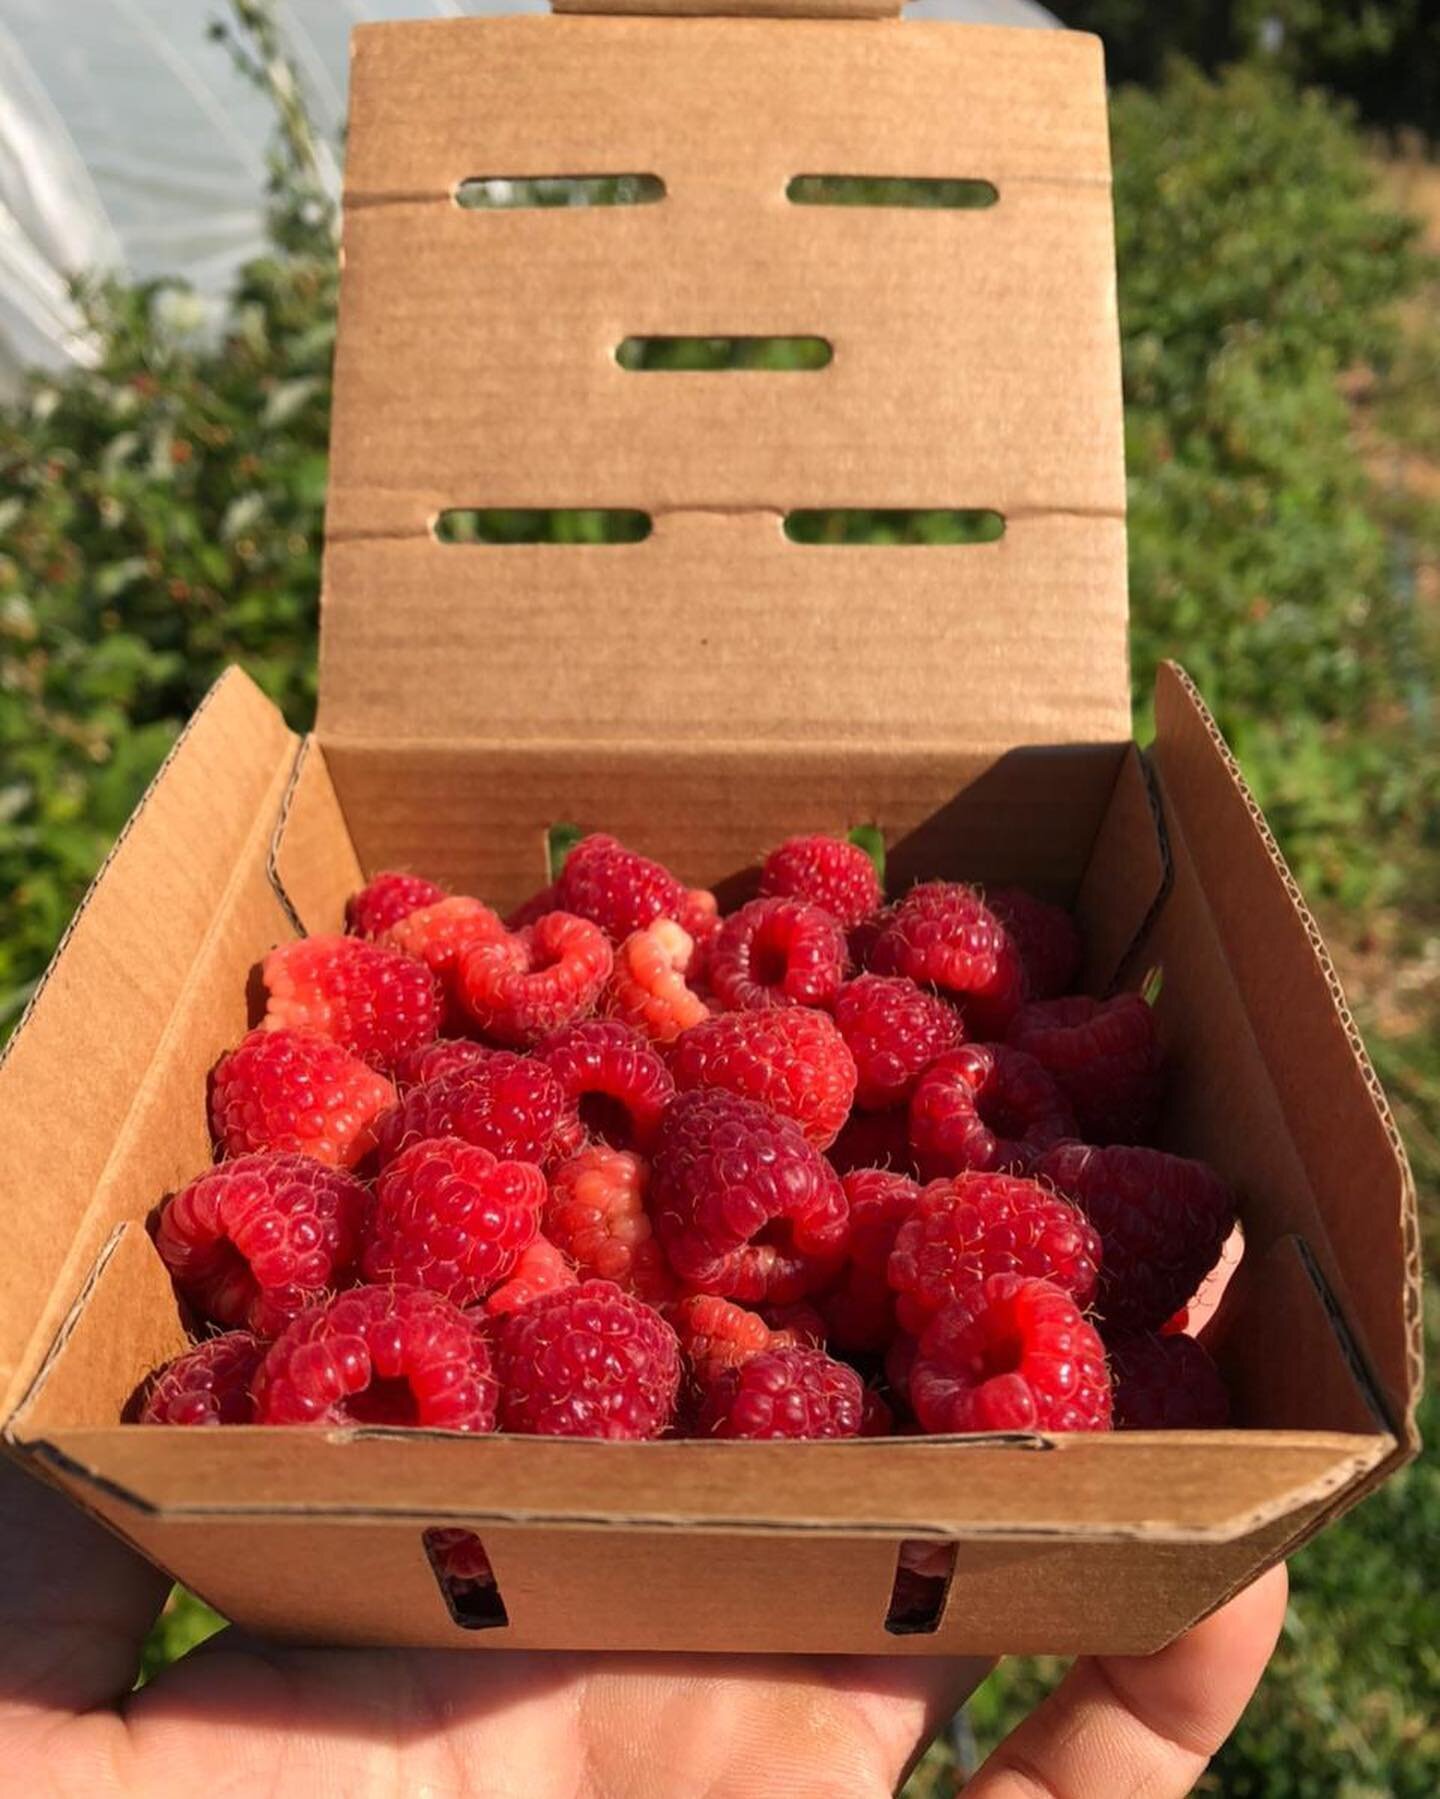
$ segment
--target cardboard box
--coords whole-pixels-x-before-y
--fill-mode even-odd
[[[243,674],[219,681],[132,820],[72,928],[0,1070],[0,1384],[7,1441],[30,1465],[225,1612],[261,1632],[340,1643],[881,1652],[1152,1650],[1340,1513],[1414,1453],[1419,1331],[1414,1196],[1397,1137],[1316,928],[1198,695],[1176,668],[1161,673],[1152,750],[1129,742],[1122,437],[1105,100],[1098,44],[1078,35],[852,19],[521,17],[365,28],[356,41],[318,730],[300,744]],[[609,830],[734,899],[767,846],[789,831],[881,824],[897,884],[925,874],[1023,882],[1078,908],[1095,991],[1164,968],[1160,1006],[1176,1072],[1163,1143],[1210,1160],[1240,1187],[1247,1251],[1225,1307],[1236,1429],[1192,1434],[637,1445],[384,1431],[164,1430],[115,1422],[144,1373],[184,1344],[168,1281],[144,1231],[149,1208],[211,1160],[202,1099],[208,1069],[247,1027],[247,980],[265,950],[298,930],[333,930],[364,871],[408,865],[508,907],[541,883],[545,828],[562,818]],[[1000,542],[942,547],[802,546],[781,530],[795,508],[992,507],[1006,519]],[[613,358],[621,338],[637,334],[821,334],[834,361],[808,373],[629,374]],[[431,531],[440,510],[461,507],[641,507],[653,532],[631,545],[443,546]],[[452,196],[466,177],[656,174],[661,204],[463,212]],[[987,179],[998,202],[975,212],[790,204],[792,176],[827,174]],[[442,1604],[420,1538],[439,1523],[477,1529],[495,1566],[509,1625],[462,1632]],[[902,1540],[953,1545],[953,1577],[928,1631],[891,1635],[886,1614]]]

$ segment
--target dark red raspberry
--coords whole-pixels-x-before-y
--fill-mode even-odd
[[[535,923],[548,913],[563,909],[559,903],[557,886],[551,884],[533,895],[506,917],[505,924],[508,931],[515,933]]]
[[[300,1315],[271,1346],[254,1382],[257,1422],[275,1424],[375,1425],[487,1432],[495,1427],[497,1389],[484,1325],[465,1315],[438,1293],[407,1286],[357,1287]]]
[[[984,895],[986,905],[1002,923],[1017,949],[1024,969],[1027,997],[1033,1000],[1048,1000],[1069,992],[1078,977],[1082,955],[1080,934],[1072,916],[1061,907],[1045,902],[1020,887],[989,888]]]
[[[492,1292],[484,1302],[483,1311],[489,1317],[498,1318],[518,1310],[545,1295],[577,1285],[579,1278],[574,1266],[559,1248],[542,1235],[537,1237],[522,1253],[511,1276]]]
[[[140,1423],[183,1426],[211,1426],[252,1423],[255,1413],[250,1387],[268,1346],[258,1337],[245,1331],[234,1331],[205,1340],[167,1363],[152,1379],[139,1416]]]
[[[544,1163],[551,1155],[568,1112],[565,1095],[552,1071],[536,1059],[498,1050],[474,1068],[439,1077],[411,1090],[381,1118],[375,1130],[382,1167],[410,1143],[436,1137],[459,1137],[504,1159]]]
[[[694,940],[675,920],[661,919],[626,939],[616,954],[612,975],[599,1003],[601,1011],[629,1025],[653,1042],[666,1045],[710,1015],[709,1007],[689,983],[698,955]]]
[[[424,1533],[425,1548],[436,1571],[448,1592],[456,1597],[473,1594],[496,1585],[493,1570],[480,1538],[471,1531],[458,1528],[431,1528]]]
[[[771,1347],[825,1348],[827,1339],[827,1329],[824,1320],[816,1306],[807,1299],[779,1305],[766,1305],[761,1308],[761,1315],[772,1333]]]
[[[885,1378],[891,1392],[903,1406],[909,1407],[909,1380],[918,1349],[918,1341],[903,1330],[896,1335],[885,1354],[884,1361]]]
[[[353,1167],[374,1148],[376,1120],[396,1099],[392,1083],[328,1038],[312,1032],[256,1029],[217,1064],[211,1080],[210,1113],[213,1136],[222,1154],[235,1156],[262,1150],[295,1151],[335,1166]]]
[[[347,931],[362,938],[376,938],[413,911],[435,904],[445,898],[444,890],[434,883],[417,876],[397,871],[386,871],[376,875],[368,884],[349,899],[346,908]]]
[[[442,999],[436,981],[423,964],[406,954],[349,936],[308,937],[277,947],[265,957],[260,969],[268,997],[263,1028],[318,1031],[383,1073],[402,1054],[434,1039],[440,1027]]]
[[[617,1148],[646,1150],[654,1142],[664,1110],[676,1091],[673,1077],[658,1054],[637,1032],[618,1020],[589,1020],[567,1027],[540,1044],[535,1053],[554,1073],[567,1099],[570,1115],[556,1143],[559,1153],[576,1153],[591,1136]]]
[[[759,1352],[776,1347],[775,1334],[760,1314],[717,1295],[696,1294],[683,1297],[665,1308],[665,1314],[675,1330],[683,1352],[692,1365],[736,1366]]]
[[[592,922],[556,911],[515,935],[475,945],[462,955],[455,976],[455,993],[473,1024],[488,1037],[516,1045],[530,1045],[591,1014],[610,975],[614,957],[604,933]]]
[[[688,889],[677,920],[696,945],[697,955],[703,960],[708,954],[708,949],[721,926],[717,899],[713,892],[706,889]]]
[[[999,919],[989,910],[976,890],[961,883],[934,881],[914,887],[895,908],[870,952],[869,967],[876,973],[904,976],[941,991],[960,1005],[968,1035],[977,1039],[1002,1039],[1024,996],[1024,977],[1019,952]]]
[[[1070,1100],[1078,1125],[1078,1135],[1096,1144],[1145,1142],[1154,1133],[1162,1094],[1162,1057],[1152,1008],[1140,995],[1131,993],[1103,1001],[1079,995],[1025,1006],[1012,1024],[1007,1042],[1038,1060],[1051,1074]]]
[[[356,1263],[371,1201],[366,1188],[350,1174],[302,1154],[264,1152],[221,1163],[166,1200],[156,1222],[154,1242],[180,1293],[209,1321],[271,1337],[330,1288],[346,1283]]]
[[[680,1349],[674,1330],[656,1311],[606,1280],[590,1280],[537,1299],[509,1316],[500,1327],[498,1343],[502,1428],[532,1434],[639,1440],[661,1436],[674,1416],[681,1372]]]
[[[1083,1307],[1095,1292],[1101,1249],[1099,1237],[1076,1207],[1031,1180],[994,1173],[969,1173],[933,1183],[923,1190],[909,1218],[900,1225],[888,1265],[888,1277],[897,1297],[897,1314],[903,1329],[918,1337],[932,1316],[957,1300],[978,1283],[1000,1273],[1048,1280],[1072,1294]]]
[[[959,1014],[951,1005],[906,978],[865,974],[841,987],[835,1001],[835,1021],[856,1062],[857,1074],[855,1104],[864,1109],[882,1111],[905,1104],[921,1074],[936,1058],[960,1046],[965,1032]]]
[[[791,837],[770,853],[761,869],[760,886],[761,896],[797,898],[831,913],[847,931],[880,909],[884,898],[874,863],[864,850],[847,841],[823,835]]]
[[[909,1117],[906,1108],[882,1112],[854,1112],[827,1153],[832,1165],[843,1175],[860,1169],[881,1168],[912,1177],[919,1172],[909,1140]]]
[[[398,1089],[403,1093],[413,1088],[448,1075],[480,1069],[500,1052],[469,1039],[440,1038],[398,1059],[392,1072]]]
[[[660,917],[679,919],[686,904],[686,890],[663,865],[624,847],[613,837],[597,834],[582,838],[568,854],[555,888],[559,909],[594,922],[615,945]]]
[[[1109,1429],[1112,1410],[1111,1384],[1102,1343],[1070,1294],[1050,1281],[1000,1274],[971,1289],[932,1320],[922,1337],[909,1378],[910,1400],[919,1421],[927,1432],[1030,1431],[1074,1432]]]
[[[546,1179],[533,1162],[502,1161],[489,1151],[452,1137],[413,1143],[387,1164],[377,1181],[375,1210],[361,1261],[367,1281],[426,1287],[463,1307],[484,1296],[514,1271],[521,1253],[535,1237],[547,1195]]]
[[[847,1203],[838,1177],[793,1123],[747,1099],[710,1089],[678,1096],[669,1110],[658,1141],[653,1171],[651,1216],[674,1272],[691,1287],[750,1302],[786,1303],[821,1288],[837,1271],[848,1237]]]
[[[790,1005],[823,1006],[831,1002],[846,977],[848,953],[844,932],[832,915],[802,901],[779,898],[762,898],[750,902],[724,922],[709,953],[708,980],[718,1002],[728,1010],[753,1010]]]
[[[1219,1370],[1203,1345],[1185,1334],[1140,1334],[1111,1341],[1108,1346],[1114,1387],[1114,1420],[1116,1428],[1146,1430],[1223,1428],[1229,1421],[1229,1395]]]
[[[865,1438],[886,1437],[894,1434],[896,1421],[893,1409],[874,1387],[866,1387],[863,1397],[861,1425],[858,1434]]]
[[[582,1278],[603,1278],[655,1306],[674,1297],[675,1284],[645,1207],[650,1168],[638,1155],[600,1143],[589,1145],[551,1171],[543,1224],[547,1237],[574,1262]]]
[[[424,963],[439,983],[456,1024],[464,1022],[455,994],[455,978],[460,960],[469,949],[480,943],[498,941],[509,936],[504,924],[495,912],[474,898],[454,896],[412,913],[389,929],[381,940],[384,944]]]
[[[1075,1134],[1075,1119],[1059,1086],[1038,1062],[1020,1051],[997,1045],[967,1044],[935,1061],[920,1078],[910,1100],[910,1140],[922,1173],[937,1176],[969,1170],[1025,1172],[1049,1145]]]
[[[1236,1219],[1235,1197],[1224,1181],[1205,1164],[1151,1149],[1118,1145],[1098,1148],[1066,1142],[1048,1151],[1035,1168],[1036,1178],[1047,1181],[1079,1206],[1101,1237],[1104,1259],[1096,1304],[1108,1331],[1126,1333],[1158,1329],[1181,1306],[1189,1301],[1216,1262]]]
[[[678,1039],[670,1058],[675,1084],[682,1092],[711,1087],[752,1099],[795,1121],[815,1148],[824,1149],[832,1143],[848,1117],[855,1090],[855,1062],[829,1015],[800,1006],[764,1011],[722,1013],[695,1026]]]
[[[812,1347],[764,1350],[736,1366],[722,1367],[709,1363],[701,1376],[693,1435],[720,1439],[799,1439],[856,1437],[860,1432],[864,1408],[864,1386],[856,1371]]]
[[[846,1263],[838,1280],[818,1301],[832,1341],[845,1355],[883,1354],[897,1331],[894,1293],[888,1282],[888,1263],[900,1228],[918,1204],[922,1190],[911,1180],[887,1171],[870,1169],[850,1173],[842,1181],[850,1209],[850,1237]]]

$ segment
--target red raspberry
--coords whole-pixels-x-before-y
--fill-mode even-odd
[[[1075,1134],[1075,1119],[1060,1088],[1040,1064],[1020,1051],[996,1045],[967,1044],[935,1061],[920,1079],[910,1100],[910,1139],[922,1172],[934,1176],[976,1169],[1023,1173],[1048,1146]]]
[[[1094,1148],[1078,1143],[1063,1143],[1048,1151],[1034,1172],[1076,1203],[1100,1235],[1104,1257],[1096,1305],[1108,1328],[1118,1334],[1157,1329],[1192,1296],[1215,1264],[1236,1219],[1235,1197],[1221,1177],[1203,1163],[1145,1148],[1120,1146]]]
[[[838,1177],[792,1122],[751,1101],[714,1089],[679,1095],[669,1110],[659,1138],[653,1170],[652,1211],[656,1229],[675,1274],[696,1289],[751,1302],[786,1303],[819,1289],[836,1271],[848,1237],[847,1205]]]
[[[882,906],[883,895],[874,864],[866,851],[847,841],[823,835],[791,837],[770,853],[762,868],[759,891],[762,896],[796,898],[830,912],[847,930],[863,922]]]
[[[908,1110],[899,1109],[882,1112],[854,1112],[827,1153],[832,1165],[843,1175],[860,1169],[882,1168],[913,1177],[918,1171],[909,1139]]]
[[[1204,1347],[1190,1336],[1141,1334],[1117,1339],[1108,1344],[1114,1388],[1115,1428],[1147,1430],[1223,1428],[1229,1421],[1229,1396],[1220,1371]]]
[[[674,1416],[681,1371],[679,1344],[672,1328],[657,1312],[606,1280],[590,1280],[537,1299],[508,1317],[499,1332],[498,1361],[501,1383],[501,1416],[504,1429],[532,1434],[640,1440],[661,1436]]]
[[[497,914],[478,900],[467,896],[453,896],[411,913],[383,934],[382,943],[426,964],[447,995],[452,994],[459,959],[477,943],[500,941],[510,934]]]
[[[397,1059],[392,1072],[397,1086],[401,1093],[447,1075],[471,1071],[483,1067],[497,1054],[503,1053],[469,1039],[440,1038]]]
[[[1070,913],[1016,886],[986,890],[985,903],[1006,929],[1019,954],[1024,971],[1027,996],[1033,1000],[1048,1000],[1070,991],[1078,977],[1083,952],[1078,928]]]
[[[378,938],[393,925],[415,910],[432,905],[444,899],[444,890],[432,882],[417,876],[397,871],[386,871],[376,875],[365,887],[350,897],[346,907],[347,930],[352,934],[364,938]]]
[[[802,1300],[780,1305],[766,1305],[761,1308],[761,1315],[772,1334],[771,1347],[825,1348],[828,1333],[824,1320],[815,1304]]]
[[[1002,1039],[1024,996],[1024,976],[1019,953],[1001,922],[986,906],[977,891],[961,883],[934,881],[914,887],[895,908],[870,952],[870,968],[877,973],[907,976],[918,983],[938,988],[960,1005],[969,1037]]]
[[[720,1005],[729,1010],[752,1010],[791,1005],[821,1006],[830,1004],[845,978],[848,954],[844,932],[832,915],[802,901],[779,898],[762,898],[750,902],[724,922],[711,949],[708,966],[709,983]]]
[[[591,1135],[618,1148],[648,1148],[657,1134],[664,1110],[675,1093],[674,1079],[659,1056],[641,1036],[619,1020],[591,1020],[570,1026],[542,1042],[535,1055],[553,1071],[565,1094],[571,1115],[556,1146],[561,1153],[575,1153]]]
[[[320,936],[297,940],[274,949],[263,960],[260,972],[269,996],[262,1028],[312,1030],[333,1039],[349,1052],[384,1072],[398,1056],[436,1038],[441,1019],[441,996],[435,980],[424,966],[409,955],[352,937]]]
[[[565,1096],[554,1074],[541,1062],[509,1052],[492,1052],[481,1065],[433,1080],[411,1090],[378,1121],[376,1134],[382,1167],[411,1143],[428,1138],[459,1137],[504,1159],[544,1163],[550,1156],[567,1111]]]
[[[485,1433],[495,1428],[497,1391],[485,1329],[437,1293],[408,1286],[365,1286],[351,1290],[300,1315],[271,1346],[254,1382],[257,1422],[276,1424],[376,1425]]]
[[[1079,995],[1025,1006],[1010,1027],[1007,1042],[1038,1060],[1066,1093],[1078,1121],[1078,1135],[1097,1144],[1145,1142],[1154,1132],[1162,1093],[1162,1060],[1153,1011],[1140,995],[1131,993],[1103,1001]]]
[[[868,972],[872,970],[875,946],[895,915],[896,906],[886,906],[851,928],[847,934],[847,942],[851,961],[859,971]]]
[[[965,1295],[968,1289],[998,1273],[1043,1279],[1064,1288],[1084,1307],[1095,1291],[1100,1255],[1100,1239],[1076,1207],[1030,1180],[994,1173],[966,1173],[925,1187],[908,1219],[900,1225],[888,1264],[888,1277],[897,1297],[897,1314],[902,1328],[918,1337],[935,1314]]]
[[[711,1086],[751,1099],[796,1122],[816,1149],[830,1146],[848,1117],[855,1090],[855,1062],[829,1015],[798,1006],[769,1011],[723,1013],[694,1026],[677,1041],[670,1059],[676,1085],[683,1092]]]
[[[773,1330],[759,1314],[717,1295],[691,1294],[666,1307],[666,1315],[675,1330],[682,1349],[692,1365],[737,1366],[751,1356],[777,1346]]]
[[[542,1235],[537,1237],[522,1253],[511,1276],[491,1293],[484,1303],[483,1312],[489,1317],[498,1318],[518,1310],[542,1296],[577,1285],[579,1277],[572,1263],[555,1245]]]
[[[522,1250],[535,1238],[547,1193],[545,1178],[533,1162],[503,1161],[488,1151],[453,1137],[413,1143],[387,1164],[377,1181],[375,1211],[361,1261],[367,1281],[424,1287],[463,1307],[483,1296],[514,1271]]]
[[[206,1318],[225,1327],[242,1326],[266,1338],[274,1335],[329,1288],[345,1284],[357,1259],[371,1200],[365,1187],[351,1175],[302,1154],[263,1152],[225,1161],[164,1201],[154,1231],[156,1247],[181,1294]]]
[[[660,917],[679,918],[686,904],[686,890],[664,866],[624,847],[612,836],[596,834],[581,839],[568,854],[555,887],[559,909],[594,922],[615,945]]]
[[[516,935],[477,944],[462,955],[455,979],[458,998],[474,1024],[488,1036],[517,1045],[529,1045],[592,1013],[612,969],[614,954],[598,926],[564,912],[550,913]]]
[[[448,1592],[454,1595],[471,1594],[496,1585],[494,1573],[480,1538],[471,1531],[457,1528],[431,1528],[424,1533],[424,1544],[432,1564]]]
[[[644,1205],[649,1182],[649,1166],[633,1153],[594,1143],[552,1170],[543,1226],[549,1239],[574,1262],[584,1278],[604,1278],[649,1303],[656,1306],[674,1295],[674,1282]]]
[[[721,924],[716,896],[708,889],[687,889],[677,921],[695,943],[698,951],[705,952],[719,931]]]
[[[858,1434],[867,1438],[886,1437],[894,1434],[896,1422],[893,1409],[874,1387],[866,1387],[863,1395],[861,1424]]]
[[[232,1156],[263,1150],[297,1151],[334,1166],[353,1167],[374,1148],[376,1120],[396,1099],[393,1084],[328,1038],[313,1032],[256,1029],[218,1063],[211,1079],[210,1108],[212,1132],[222,1154]]]
[[[667,1044],[710,1015],[708,1006],[689,985],[687,977],[696,963],[696,946],[690,935],[676,922],[663,919],[628,937],[616,954],[612,975],[601,1001],[601,1010],[625,1023],[656,1043]]]
[[[831,1339],[842,1352],[851,1355],[883,1353],[896,1333],[895,1299],[886,1274],[898,1231],[919,1202],[921,1190],[911,1179],[879,1169],[853,1171],[842,1181],[850,1209],[850,1238],[847,1260],[838,1282],[821,1297],[819,1304]]]
[[[1190,1315],[1190,1309],[1188,1304],[1179,1308],[1160,1328],[1160,1335],[1185,1334],[1188,1328]]]
[[[1063,1432],[1109,1429],[1112,1409],[1111,1384],[1101,1340],[1082,1315],[1072,1295],[1047,1280],[1000,1274],[971,1289],[932,1320],[921,1339],[909,1379],[910,1401],[923,1428],[928,1432],[1023,1431],[1037,1430]]]
[[[213,1426],[252,1423],[255,1413],[250,1387],[268,1346],[250,1332],[234,1331],[204,1341],[170,1361],[153,1376],[139,1416],[140,1423],[186,1426]]]
[[[538,891],[506,917],[505,923],[507,931],[514,933],[534,924],[547,914],[562,909],[558,897],[558,888],[553,883]]]
[[[905,1104],[924,1070],[941,1055],[960,1046],[965,1032],[956,1009],[906,978],[865,974],[843,985],[835,999],[835,1021],[854,1058],[857,1070],[856,1105],[864,1109],[882,1111]]]
[[[701,1378],[694,1427],[695,1436],[722,1439],[795,1439],[856,1437],[860,1432],[864,1407],[864,1387],[857,1372],[814,1348],[788,1348],[762,1351],[737,1366],[724,1367],[708,1364]]]

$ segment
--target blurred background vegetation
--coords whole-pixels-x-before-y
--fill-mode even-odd
[[[1173,0],[1055,0],[1067,22],[1102,32],[1110,57],[1130,483],[1134,684],[1140,737],[1156,660],[1177,655],[1201,681],[1326,926],[1415,1160],[1426,1217],[1430,1339],[1436,1343],[1440,1132],[1440,776],[1433,711],[1440,619],[1440,175],[1431,155],[1440,119],[1440,18],[1426,0]],[[186,295],[165,284],[95,286],[86,296],[106,349],[97,368],[35,382],[0,419],[0,1038],[14,1022],[88,879],[184,720],[221,667],[238,660],[300,725],[310,714],[336,279],[333,208],[319,187],[304,109],[287,81],[278,86],[271,251],[241,275],[220,334],[197,330]],[[1282,1799],[1429,1799],[1440,1790],[1440,1466],[1428,1458],[1296,1559],[1293,1603],[1274,1670],[1201,1790]],[[1007,1663],[913,1779],[915,1799],[941,1793],[1056,1676],[1050,1663]],[[256,80],[271,83],[284,55],[263,0],[232,0],[232,48]],[[151,1643],[151,1668],[187,1648],[215,1622],[182,1594]]]

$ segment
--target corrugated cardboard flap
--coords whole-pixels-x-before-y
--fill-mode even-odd
[[[538,17],[363,28],[356,36],[322,650],[322,738],[965,742],[972,745],[1116,740],[1129,735],[1120,392],[1104,85],[1097,43],[1078,34],[823,20]],[[654,521],[647,540],[623,545],[442,545],[433,521],[450,508],[638,509]],[[812,508],[993,510],[1006,520],[999,542],[884,547],[790,542],[785,515]],[[820,336],[834,354],[812,372],[628,373],[615,351],[632,336]],[[665,184],[657,204],[463,209],[455,194],[471,178],[649,174]],[[786,188],[802,174],[988,181],[997,199],[982,209],[792,204]]]

